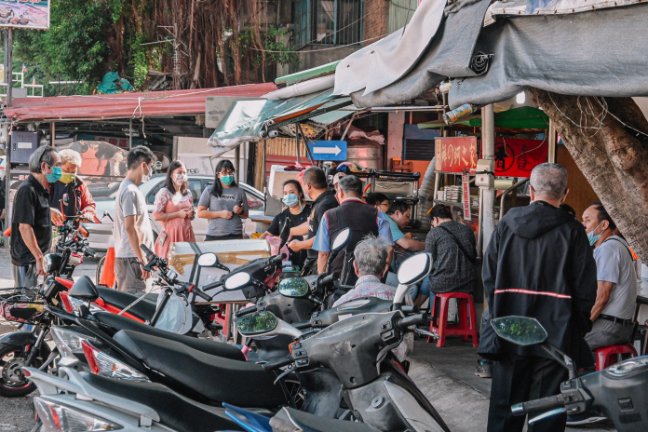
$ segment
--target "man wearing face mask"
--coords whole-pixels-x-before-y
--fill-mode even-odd
[[[29,162],[30,174],[27,180],[23,182],[17,191],[14,200],[12,223],[12,233],[10,243],[14,280],[16,287],[35,287],[39,275],[45,275],[43,256],[50,249],[52,234],[51,215],[48,190],[50,185],[58,181],[61,176],[60,157],[52,146],[44,146],[37,149],[30,157]]]
[[[64,149],[58,152],[61,159],[62,176],[58,181],[50,185],[50,206],[60,211],[67,218],[81,215],[83,219],[94,222],[99,222],[96,217],[96,205],[86,185],[77,175],[82,163],[82,159],[80,155],[77,151],[70,149]]]
[[[117,289],[135,294],[142,293],[146,287],[145,281],[151,276],[142,268],[146,263],[146,256],[139,245],[143,244],[153,251],[153,233],[145,198],[139,187],[143,183],[149,179],[152,173],[155,157],[151,150],[144,146],[137,146],[130,150],[127,157],[128,171],[118,190],[114,215],[115,273]]]
[[[587,232],[589,242],[594,248],[594,257],[596,261],[597,289],[596,301],[591,311],[590,319],[593,323],[592,330],[584,337],[592,350],[603,346],[630,343],[634,324],[633,317],[636,306],[637,290],[637,277],[632,254],[627,243],[618,233],[615,224],[601,203],[594,203],[583,212],[583,224]]]
[[[496,227],[484,256],[482,272],[485,295],[492,318],[514,315],[536,318],[548,332],[547,342],[568,354],[579,368],[593,366],[593,358],[584,338],[591,327],[590,314],[596,295],[595,264],[584,228],[566,211],[560,208],[567,194],[567,171],[560,164],[544,163],[533,168],[530,178],[530,205],[510,209]],[[487,432],[521,432],[525,425],[525,416],[512,416],[510,405],[532,399],[560,394],[560,385],[567,377],[566,369],[537,346],[523,347],[508,343],[496,337],[489,322],[482,325],[478,354],[493,360],[491,392]],[[566,416],[562,414],[542,419],[528,428],[530,432],[559,432],[565,429]]]

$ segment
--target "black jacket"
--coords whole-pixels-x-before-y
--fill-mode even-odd
[[[540,201],[527,206],[511,209],[497,226],[484,257],[482,273],[485,294],[492,316],[520,315],[537,318],[549,333],[548,341],[571,356],[579,367],[589,366],[593,358],[583,338],[591,326],[589,316],[596,298],[597,283],[595,262],[583,226],[565,211]],[[546,356],[538,347],[524,348],[507,343],[488,334],[492,329],[484,329],[479,351],[483,353],[496,354],[508,353],[522,355]]]

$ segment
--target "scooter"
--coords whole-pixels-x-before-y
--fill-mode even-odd
[[[409,285],[419,282],[430,272],[432,263],[430,255],[423,253],[411,257],[402,263],[398,273],[399,282],[392,311],[380,313],[368,313],[350,316],[314,334],[306,334],[278,320],[271,312],[263,311],[237,319],[237,326],[240,332],[247,336],[279,333],[294,336],[290,357],[263,365],[265,370],[272,371],[283,368],[282,376],[296,371],[300,376],[321,368],[331,370],[342,386],[342,397],[348,404],[354,419],[380,431],[404,430],[425,431],[449,431],[442,418],[409,377],[391,351],[402,342],[409,327],[426,322],[428,318],[425,313],[416,313],[408,316],[404,313],[402,303]]]
[[[522,316],[509,316],[492,319],[491,325],[499,337],[516,345],[525,346],[539,345],[547,354],[568,370],[569,379],[561,384],[560,394],[512,405],[511,410],[514,415],[532,416],[527,422],[533,424],[549,417],[566,413],[570,415],[580,414],[593,409],[603,412],[607,418],[611,420],[617,432],[639,432],[648,430],[648,404],[646,394],[648,383],[648,355],[622,361],[603,370],[577,377],[574,363],[571,358],[555,347],[547,343],[548,333],[536,319]]]

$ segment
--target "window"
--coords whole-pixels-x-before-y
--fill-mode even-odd
[[[311,44],[346,45],[360,42],[363,38],[364,28],[364,0],[296,0],[294,4],[295,40],[296,47],[301,47]]]

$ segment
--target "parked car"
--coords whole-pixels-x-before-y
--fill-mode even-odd
[[[109,195],[96,197],[97,215],[103,222],[96,224],[86,224],[90,235],[90,245],[93,249],[103,251],[107,249],[110,244],[113,231],[113,223],[110,218],[115,212],[115,200],[118,188],[116,187]],[[250,211],[250,216],[264,216],[265,202],[263,193],[245,183],[239,183],[240,187],[245,190]],[[165,179],[165,174],[157,174],[140,186],[145,198],[151,218],[155,196],[164,185]],[[189,188],[194,198],[194,206],[197,206],[203,190],[213,183],[213,176],[197,175],[189,175]],[[203,241],[207,231],[207,219],[196,218],[192,223],[197,241]],[[244,222],[244,231],[249,234],[257,230],[256,224],[247,218]],[[151,219],[155,237],[161,228],[159,223]],[[110,213],[110,217],[104,216]]]

